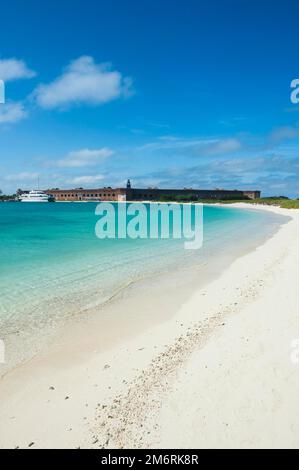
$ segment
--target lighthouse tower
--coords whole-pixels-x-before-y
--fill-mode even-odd
[[[127,183],[126,188],[129,189],[131,189],[131,183],[129,178],[127,181]]]

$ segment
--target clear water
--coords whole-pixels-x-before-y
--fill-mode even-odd
[[[182,266],[205,264],[228,251],[239,249],[246,250],[260,238],[273,232],[284,221],[279,216],[264,212],[224,207],[204,206],[204,247],[200,250],[185,250],[182,240],[118,239],[99,240],[95,235],[95,225],[98,219],[95,213],[96,204],[61,203],[51,204],[28,204],[0,203],[0,227],[1,233],[0,256],[0,338],[25,332],[29,335],[47,326],[54,327],[56,322],[104,303],[129,284],[140,279],[162,272],[169,272]]]

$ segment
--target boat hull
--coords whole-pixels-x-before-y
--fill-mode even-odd
[[[21,201],[19,202],[26,203],[46,203],[50,202],[50,201],[46,199],[47,200],[42,200],[38,199],[34,200],[35,199],[21,199]]]

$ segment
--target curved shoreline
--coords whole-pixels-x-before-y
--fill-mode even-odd
[[[173,251],[163,265],[157,258],[157,253],[153,253],[152,258],[158,260],[158,265],[146,268],[142,271],[137,271],[132,279],[124,277],[120,284],[119,280],[111,291],[101,294],[101,277],[94,276],[91,287],[87,282],[81,291],[64,291],[65,279],[71,274],[67,272],[61,282],[62,291],[58,291],[54,288],[52,293],[48,293],[48,303],[42,297],[32,309],[40,315],[31,315],[31,310],[27,308],[26,315],[16,316],[12,315],[11,320],[1,322],[1,335],[6,345],[6,354],[10,360],[4,365],[0,365],[0,378],[16,367],[26,363],[36,356],[44,352],[53,345],[58,337],[64,335],[65,330],[71,330],[73,322],[81,322],[83,327],[88,315],[97,316],[104,314],[108,307],[115,317],[115,322],[119,320],[119,310],[121,306],[115,304],[121,302],[123,298],[129,295],[135,295],[137,290],[147,285],[151,285],[155,296],[156,286],[162,283],[164,288],[173,296],[172,285],[177,284],[175,295],[177,303],[181,304],[196,290],[217,277],[238,257],[260,245],[278,229],[279,223],[285,223],[271,218],[264,222],[266,228],[253,232],[252,224],[247,222],[248,230],[244,231],[239,223],[238,227],[240,231],[229,228],[220,244],[215,236],[211,244],[210,238],[200,253],[194,253],[191,259],[178,253],[176,259]],[[167,314],[161,314],[153,323],[164,321],[172,316],[175,306]],[[145,325],[136,328],[136,323],[140,322],[138,317],[132,326],[132,330],[139,333]],[[86,275],[83,264],[81,271],[80,282]],[[29,292],[33,299],[35,286],[30,286]],[[159,287],[156,296],[163,297],[163,291]],[[105,324],[104,329],[110,328],[114,325]],[[27,303],[31,308],[31,299],[27,299]],[[246,207],[246,212],[251,212],[250,208]],[[36,286],[40,288],[39,281]],[[152,326],[150,322],[146,327]]]
[[[35,443],[33,447],[54,447],[143,446],[148,447],[165,444],[165,430],[167,426],[160,416],[160,402],[167,404],[171,384],[176,384],[177,374],[182,372],[194,352],[213,342],[214,335],[225,326],[223,320],[230,314],[239,312],[257,296],[261,295],[264,288],[258,284],[267,284],[268,274],[277,264],[273,256],[282,259],[288,254],[289,246],[281,246],[281,242],[288,237],[292,242],[294,223],[298,229],[298,217],[291,211],[278,211],[293,216],[292,221],[283,226],[272,238],[252,252],[238,259],[214,281],[199,290],[183,303],[174,317],[153,325],[144,332],[115,344],[109,348],[97,348],[98,338],[95,319],[90,319],[86,329],[94,333],[87,338],[81,336],[79,323],[77,334],[55,346],[50,353],[37,358],[9,375],[1,382],[0,431],[0,447],[27,447],[26,439]],[[152,308],[162,308],[170,300],[166,298],[153,300]],[[150,318],[153,313],[151,306],[143,305],[144,315]],[[140,415],[146,416],[146,424],[140,429]],[[106,417],[107,410],[116,412],[118,417]],[[125,299],[126,309],[130,307],[130,299]],[[134,416],[134,408],[139,410],[138,416]],[[118,429],[125,429],[120,434]]]

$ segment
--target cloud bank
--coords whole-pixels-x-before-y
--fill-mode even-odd
[[[19,173],[7,175],[4,179],[5,181],[10,182],[20,182],[20,183],[36,181],[39,175],[38,173],[26,172],[21,172]]]
[[[82,185],[98,183],[104,179],[104,176],[100,174],[96,175],[91,175],[81,176],[75,177],[69,180],[69,183],[80,186]]]
[[[114,154],[114,151],[108,148],[95,149],[93,150],[87,148],[79,150],[70,152],[67,157],[58,161],[57,164],[58,167],[71,168],[79,168],[88,166],[92,166],[98,164],[102,162],[106,159]]]

